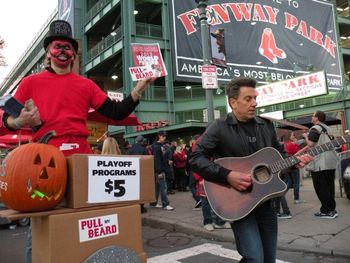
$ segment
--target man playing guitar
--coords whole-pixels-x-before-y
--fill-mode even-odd
[[[261,180],[263,181],[268,173],[260,175],[258,172],[253,174],[240,166],[239,162],[235,170],[227,168],[212,160],[211,157],[219,158],[230,157],[243,157],[251,155],[266,147],[272,147],[282,154],[284,154],[283,148],[277,139],[276,133],[273,124],[268,120],[255,116],[255,112],[257,104],[256,80],[248,78],[240,78],[229,81],[226,92],[228,97],[228,102],[232,110],[226,117],[214,120],[207,128],[193,153],[191,154],[190,163],[195,171],[202,175],[205,180],[233,189],[241,195],[251,192],[255,182]],[[241,262],[271,263],[276,261],[277,237],[277,216],[269,201],[264,200],[247,214],[232,223],[231,224],[235,239],[238,252],[241,254],[242,258]],[[310,155],[306,154],[295,158],[298,167],[303,167],[313,159]],[[230,200],[230,205],[234,205],[235,201]]]

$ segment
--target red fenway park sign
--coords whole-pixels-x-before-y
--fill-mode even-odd
[[[243,1],[209,0],[207,9],[209,44],[211,52],[212,63],[218,65],[218,79],[222,82],[226,82],[233,78],[242,77],[254,77],[261,83],[284,80],[309,72],[311,68],[315,70],[322,70],[326,72],[328,86],[330,90],[340,89],[343,84],[338,48],[334,6],[331,1],[323,0],[249,0]],[[200,19],[200,12],[195,1],[181,0],[171,0],[172,30],[174,43],[175,79],[180,80],[201,82],[202,51]]]

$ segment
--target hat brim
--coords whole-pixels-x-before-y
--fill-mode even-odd
[[[212,37],[219,38],[217,37],[224,38],[224,36],[220,34],[210,33]]]
[[[59,36],[52,35],[45,38],[44,41],[43,46],[44,44],[44,49],[46,50],[49,44],[54,40],[65,40],[71,43],[72,44],[75,51],[77,54],[79,46],[77,41],[74,39],[69,37]]]

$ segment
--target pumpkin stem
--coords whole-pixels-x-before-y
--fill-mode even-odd
[[[49,140],[53,137],[57,135],[55,130],[50,130],[52,131],[49,131],[42,136],[38,142],[39,143],[47,144]]]

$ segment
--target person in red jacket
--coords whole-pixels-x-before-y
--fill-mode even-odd
[[[299,204],[303,202],[300,198],[300,193],[299,195],[300,189],[300,173],[298,167],[294,167],[289,170],[289,177],[290,182],[288,182],[288,186],[292,188],[293,188],[294,198],[294,202],[295,204]],[[297,144],[297,140],[294,134],[294,132],[288,132],[284,137],[284,147],[285,151],[289,156],[293,156],[294,155],[301,150],[301,147]]]
[[[3,128],[13,131],[29,126],[34,130],[34,142],[40,138],[49,131],[54,130],[56,134],[48,143],[59,148],[66,157],[76,153],[92,153],[87,138],[89,134],[86,124],[89,109],[93,108],[106,117],[116,120],[123,120],[132,112],[139,103],[142,93],[155,78],[150,78],[139,81],[130,94],[121,102],[112,101],[93,81],[73,73],[72,68],[78,52],[78,42],[72,38],[72,31],[69,23],[62,20],[55,20],[50,25],[49,32],[43,43],[46,54],[46,68],[43,72],[25,77],[19,85],[14,97],[25,106],[17,117],[4,112],[2,118]],[[31,231],[28,231],[28,235],[26,247],[26,262],[31,262]]]
[[[186,165],[187,157],[187,153],[186,153],[184,145],[179,145],[181,146],[177,146],[175,151],[173,155],[173,161],[175,173],[175,179],[178,190],[179,191],[187,192],[188,190],[186,189],[187,179]]]
[[[203,218],[203,227],[208,231],[212,231],[215,229],[230,229],[231,227],[229,223],[224,221],[213,212],[206,195],[204,188],[204,180],[198,173],[194,172],[193,171],[193,175],[195,182],[196,180],[196,195],[200,197],[201,203],[201,207]],[[192,148],[192,152],[196,147],[196,143],[200,140],[199,136],[194,143],[193,141]]]

